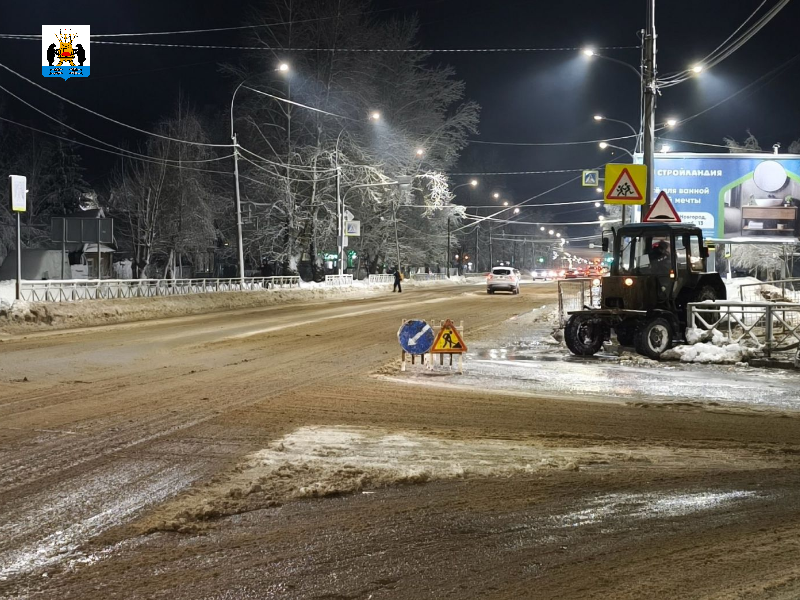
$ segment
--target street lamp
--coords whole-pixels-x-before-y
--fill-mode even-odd
[[[557,238],[560,238],[561,237],[561,233],[557,233],[555,234]]]
[[[278,67],[278,71],[285,73],[287,73],[290,69],[289,63],[281,62]]]
[[[422,157],[425,153],[424,149],[422,148],[417,148],[416,151],[416,155],[420,157]]]
[[[518,208],[514,208],[514,214],[518,214],[520,213],[520,209],[517,207]]]
[[[601,203],[599,202],[595,202],[594,204],[595,208],[599,208],[601,207]]]
[[[671,146],[667,144],[663,144],[660,151],[662,153],[669,153],[671,150]]]
[[[696,74],[698,74],[703,71],[703,66],[700,64],[695,64],[690,70]]]
[[[620,150],[624,152],[630,156],[632,158],[633,158],[633,154],[628,150],[622,147],[610,144],[606,142],[600,142],[598,146],[602,149],[612,148]]]
[[[549,235],[553,235],[554,233],[554,229],[553,231],[552,229],[548,231]]]
[[[678,122],[677,119],[673,118],[669,118],[666,122],[667,127],[669,127],[671,128],[676,126]]]
[[[633,133],[634,135],[638,137],[639,133],[634,127],[627,122],[622,120],[606,117],[599,114],[593,116],[594,120],[598,122],[603,121],[607,121],[622,124],[629,128]]]
[[[479,182],[475,179],[473,179],[468,183],[473,187],[477,187]]]
[[[373,111],[370,115],[370,119],[376,121],[380,120],[381,116],[381,113],[377,111]]]
[[[601,193],[603,193],[603,188],[599,187],[597,187],[596,190],[596,192]]]
[[[507,201],[503,201],[503,206],[508,206],[509,204],[509,202]]]
[[[500,194],[496,192],[492,194],[492,195],[494,199],[499,199],[500,195]]]
[[[545,227],[543,226],[541,226],[540,229],[540,231],[545,231]]]
[[[591,48],[586,48],[582,50],[582,53],[586,56],[591,57],[595,55],[595,51]]]

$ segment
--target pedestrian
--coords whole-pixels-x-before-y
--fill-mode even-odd
[[[401,282],[403,278],[402,274],[400,270],[399,266],[395,268],[394,277],[394,281],[393,292],[401,293],[402,291],[401,286]]]

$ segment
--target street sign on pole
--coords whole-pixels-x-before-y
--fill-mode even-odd
[[[356,237],[360,236],[360,221],[349,220],[345,222],[345,236],[350,237]]]
[[[625,164],[607,164],[605,170],[605,176],[604,199],[607,204],[640,205],[645,203],[645,197],[643,192],[646,188],[647,180],[647,167],[643,165]]]
[[[26,212],[26,177],[17,175],[9,175],[10,197],[10,208],[12,212]]]
[[[587,187],[597,187],[599,183],[599,172],[596,170],[584,170],[582,173],[582,186]]]
[[[666,192],[661,191],[645,216],[642,222],[647,223],[659,222],[660,223],[680,223],[681,220],[674,208]]]

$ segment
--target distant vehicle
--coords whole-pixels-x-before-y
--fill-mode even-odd
[[[531,272],[532,280],[542,280],[553,279],[555,278],[555,274],[552,270],[544,269],[536,269]]]
[[[581,278],[585,276],[579,269],[571,269],[566,271],[563,277],[566,279],[570,279]]]
[[[513,294],[519,294],[520,288],[519,288],[521,277],[519,270],[511,267],[494,267],[487,277],[487,293],[492,294],[498,290],[502,290],[509,291]]]

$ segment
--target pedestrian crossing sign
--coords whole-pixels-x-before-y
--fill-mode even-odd
[[[605,177],[604,198],[606,203],[611,204],[634,205],[641,205],[645,203],[645,198],[643,192],[646,188],[647,180],[647,169],[646,165],[622,164],[607,164],[605,170]]]
[[[449,354],[458,354],[467,352],[467,347],[460,334],[457,330],[452,321],[448,319],[442,325],[435,339],[432,347],[430,353]]]
[[[582,186],[587,187],[597,187],[599,184],[599,172],[596,170],[584,170],[582,173]]]

